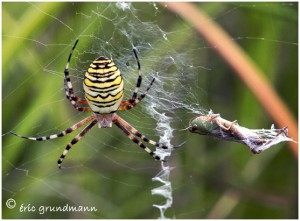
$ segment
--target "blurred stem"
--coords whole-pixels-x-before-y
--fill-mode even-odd
[[[162,4],[167,6],[168,9],[178,14],[193,25],[196,30],[206,39],[235,71],[235,72],[249,88],[256,97],[266,111],[275,122],[281,128],[288,126],[289,130],[289,134],[291,138],[297,141],[298,139],[298,130],[296,121],[290,111],[284,103],[279,97],[269,82],[265,77],[264,73],[257,67],[247,55],[230,37],[224,30],[209,17],[192,3],[171,2],[163,3]],[[291,148],[295,157],[298,157],[298,148],[297,143],[289,142]]]

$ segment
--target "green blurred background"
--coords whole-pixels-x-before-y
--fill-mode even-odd
[[[133,110],[119,114],[150,138],[158,140],[158,133],[154,129],[157,121],[148,114],[145,106],[155,102],[155,95],[163,97],[176,92],[179,100],[194,107],[199,103],[199,110],[212,110],[229,120],[237,119],[240,125],[250,128],[269,128],[272,122],[255,98],[236,76],[230,68],[201,37],[187,23],[158,3],[133,3],[129,10],[113,3],[21,3],[3,2],[2,7],[2,130],[2,218],[157,218],[160,212],[151,205],[164,203],[163,197],[151,196],[151,190],[160,184],[150,181],[160,170],[160,163],[154,161],[123,135],[116,127],[99,130],[95,128],[71,150],[65,161],[63,170],[57,169],[56,161],[74,134],[55,140],[40,142],[23,140],[8,134],[11,130],[24,135],[46,135],[59,132],[88,115],[76,112],[65,98],[63,84],[63,72],[69,52],[76,38],[81,38],[71,63],[71,74],[76,93],[82,97],[81,81],[85,69],[94,58],[101,55],[112,56],[123,72],[127,86],[127,98],[134,88],[136,77],[136,64],[131,51],[133,43],[138,47],[144,75],[144,88],[155,73],[161,81],[155,82],[153,93]],[[225,142],[181,131],[195,115],[194,111],[182,109],[170,112],[175,136],[171,143],[186,142],[182,148],[173,152],[169,164],[173,169],[170,176],[173,189],[173,207],[166,212],[166,216],[172,218],[298,218],[298,164],[287,144],[280,144],[258,155],[254,155],[241,144]],[[297,118],[298,108],[298,3],[231,3],[195,3],[232,36],[232,40],[239,44],[265,73],[278,93]],[[61,206],[68,205],[96,206],[98,212],[50,212],[43,214],[36,212],[19,212],[21,204],[36,206]],[[178,57],[176,65],[167,66],[166,61],[158,62],[169,56]],[[17,207],[9,210],[4,203],[10,198],[16,199]],[[165,33],[168,39],[162,39]]]

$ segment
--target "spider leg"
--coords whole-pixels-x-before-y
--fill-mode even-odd
[[[139,141],[137,137],[132,134],[122,123],[122,121],[120,121],[121,118],[115,115],[116,116],[113,120],[113,123],[122,130],[129,139],[138,145],[143,149],[150,155],[155,159],[158,160],[165,162],[166,161],[162,159],[140,141]]]
[[[136,48],[133,48],[133,52],[137,62],[138,70],[138,78],[137,82],[136,87],[132,96],[130,99],[122,101],[120,106],[118,110],[127,110],[131,109],[137,105],[146,95],[150,89],[153,84],[155,80],[155,78],[153,78],[145,92],[138,97],[137,96],[140,87],[142,82],[141,66],[140,63],[137,53]]]
[[[44,136],[38,137],[25,136],[17,134],[12,131],[10,131],[10,133],[21,138],[37,141],[43,141],[52,139],[56,139],[56,138],[65,136],[65,135],[70,133],[81,127],[81,126],[94,119],[95,118],[94,115],[92,115],[82,120],[74,125],[59,133],[51,135]]]
[[[169,147],[160,143],[154,141],[146,137],[136,129],[123,119],[120,117],[116,115],[115,117],[120,124],[133,134],[140,138],[144,141],[151,144],[151,145],[155,146],[159,148],[166,149],[173,149],[173,146]]]
[[[72,84],[70,79],[69,72],[69,67],[71,58],[77,44],[79,40],[77,39],[75,43],[70,52],[67,62],[66,67],[64,71],[65,77],[64,82],[64,86],[67,99],[69,100],[76,110],[81,111],[88,111],[92,109],[89,107],[79,107],[76,102],[83,104],[87,104],[87,101],[76,96],[75,96]]]
[[[145,92],[142,94],[137,98],[132,100],[133,99],[124,100],[122,101],[120,106],[118,110],[129,110],[136,106],[147,94],[153,84],[155,80],[155,78],[153,78]]]
[[[138,70],[138,78],[137,82],[136,87],[132,96],[131,100],[135,100],[137,98],[137,94],[141,85],[142,81],[141,68],[140,62],[138,57],[136,48],[133,48],[133,52],[137,62]]]
[[[67,82],[65,78],[64,80],[64,84],[65,92],[66,96],[69,101],[73,100],[78,103],[84,104],[88,104],[86,100],[84,99],[82,99],[74,95],[73,97],[72,95],[72,99],[70,96],[68,87],[66,82]]]
[[[84,136],[97,122],[97,121],[95,118],[91,123],[82,130],[79,134],[75,136],[76,137],[72,139],[70,143],[68,143],[65,149],[61,155],[57,162],[58,163],[58,167],[61,168],[61,164],[64,159],[66,156],[68,152],[71,148],[74,145],[80,140],[84,137]]]

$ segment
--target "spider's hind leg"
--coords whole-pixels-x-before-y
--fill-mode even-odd
[[[88,104],[86,100],[84,99],[78,98],[80,97],[75,96],[72,84],[69,73],[69,67],[71,59],[73,52],[74,51],[79,40],[77,39],[75,43],[70,52],[67,62],[64,72],[65,77],[64,79],[64,83],[65,93],[67,98],[71,103],[76,110],[81,111],[89,111],[92,109],[89,107],[79,107],[77,103],[86,104],[84,105]]]
[[[139,98],[134,98],[134,95],[131,99],[125,100],[124,99],[121,103],[121,105],[118,110],[129,110],[135,107],[147,94],[153,84],[155,80],[155,78],[153,78],[145,92],[138,97]]]

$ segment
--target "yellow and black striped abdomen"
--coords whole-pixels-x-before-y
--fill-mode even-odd
[[[100,114],[107,114],[111,113],[116,112],[120,105],[123,98],[124,83],[121,75],[119,70],[115,64],[109,59],[105,57],[101,56],[92,62],[92,63],[85,74],[83,85],[84,90],[86,99],[93,112]]]

